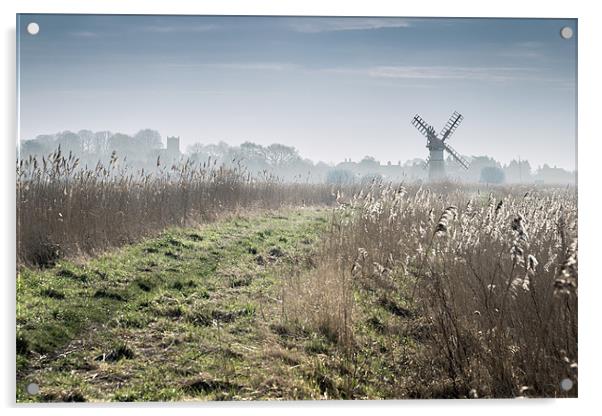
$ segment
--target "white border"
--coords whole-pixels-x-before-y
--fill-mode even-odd
[[[14,348],[15,193],[15,176],[14,171],[16,126],[15,91],[15,13],[109,13],[132,14],[224,14],[279,15],[418,16],[529,17],[552,17],[579,18],[579,145],[578,150],[581,293],[579,318],[580,328],[579,380],[580,398],[575,400],[517,401],[440,401],[368,402],[233,403],[184,405],[175,403],[168,408],[155,405],[145,405],[144,412],[150,414],[215,412],[231,414],[295,414],[344,412],[363,415],[368,411],[399,413],[441,414],[458,413],[463,415],[488,413],[492,415],[514,413],[543,412],[547,414],[592,413],[599,403],[602,370],[599,357],[602,346],[600,332],[600,312],[596,300],[602,291],[596,258],[602,213],[599,164],[602,122],[600,115],[602,94],[599,77],[602,72],[599,55],[602,26],[594,1],[557,1],[527,2],[523,0],[508,0],[495,2],[460,0],[419,1],[349,0],[299,0],[295,1],[273,0],[209,0],[205,1],[179,0],[88,0],[84,1],[62,0],[3,0],[1,17],[3,33],[2,76],[4,96],[1,102],[4,132],[2,152],[2,173],[1,190],[3,198],[0,228],[2,233],[0,252],[4,272],[2,278],[2,374],[0,387],[3,407],[13,407],[8,411],[42,412],[46,415],[80,414],[84,410],[97,414],[107,412],[123,414],[134,411],[135,405],[66,408],[56,406],[14,408]]]

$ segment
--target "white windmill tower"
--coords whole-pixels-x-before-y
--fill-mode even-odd
[[[434,182],[444,180],[446,177],[444,161],[444,150],[448,152],[464,169],[468,170],[469,164],[456,150],[454,150],[446,141],[457,128],[463,119],[462,115],[455,111],[439,134],[436,133],[434,128],[428,124],[417,114],[412,120],[412,124],[427,138],[427,142],[426,146],[429,150],[429,155],[427,159],[427,163],[429,170],[429,181]]]

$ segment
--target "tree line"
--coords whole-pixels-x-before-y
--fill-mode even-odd
[[[275,143],[265,146],[248,141],[238,145],[230,145],[222,141],[208,144],[196,143],[186,148],[184,152],[165,149],[162,137],[158,131],[146,128],[132,135],[117,132],[82,130],[75,132],[69,131],[40,135],[34,139],[21,141],[19,149],[20,158],[48,155],[58,148],[79,158],[82,166],[93,166],[99,161],[108,161],[113,153],[123,162],[134,168],[152,171],[159,164],[170,164],[186,158],[199,162],[211,161],[220,165],[243,165],[253,174],[269,173],[289,182],[336,183],[358,183],[375,180],[394,181],[425,181],[429,175],[425,160],[417,158],[401,162],[381,162],[368,155],[358,162],[347,159],[335,165],[303,158],[295,147]],[[446,171],[449,179],[467,182],[481,182],[494,184],[507,183],[537,183],[576,184],[576,173],[545,164],[534,169],[527,160],[514,160],[507,164],[503,164],[488,156],[465,156],[470,162],[470,169],[464,170],[451,158],[446,159]]]

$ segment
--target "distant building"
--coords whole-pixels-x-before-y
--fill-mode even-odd
[[[178,157],[181,155],[180,148],[180,137],[172,136],[168,136],[167,139],[167,146],[166,150],[169,157]]]
[[[153,156],[158,159],[161,165],[168,165],[174,163],[178,161],[182,155],[180,148],[180,138],[175,136],[168,136],[166,148],[153,149]]]

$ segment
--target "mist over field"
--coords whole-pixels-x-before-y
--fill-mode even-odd
[[[20,146],[20,158],[32,156],[42,157],[48,155],[58,148],[80,159],[80,164],[92,166],[99,161],[108,161],[114,151],[123,165],[127,165],[134,169],[156,170],[158,160],[168,164],[178,163],[184,160],[199,162],[210,162],[225,166],[242,165],[255,176],[266,172],[288,182],[335,183],[352,184],[380,180],[391,182],[412,182],[428,180],[428,168],[424,159],[418,158],[410,160],[392,160],[380,161],[369,155],[354,161],[347,159],[337,164],[314,161],[304,157],[295,147],[276,143],[265,146],[248,141],[238,146],[231,146],[224,142],[214,143],[195,143],[181,150],[179,137],[171,140],[173,147],[168,143],[170,139],[164,138],[156,130],[144,129],[131,136],[123,133],[112,133],[107,131],[93,132],[89,130],[82,130],[76,133],[70,131],[41,135],[32,140],[23,141]],[[467,156],[470,166],[468,170],[464,170],[451,156],[447,156],[446,169],[448,179],[467,183],[516,184],[527,183],[576,185],[576,172],[545,164],[536,168],[527,160],[513,160],[505,165],[488,156]]]

